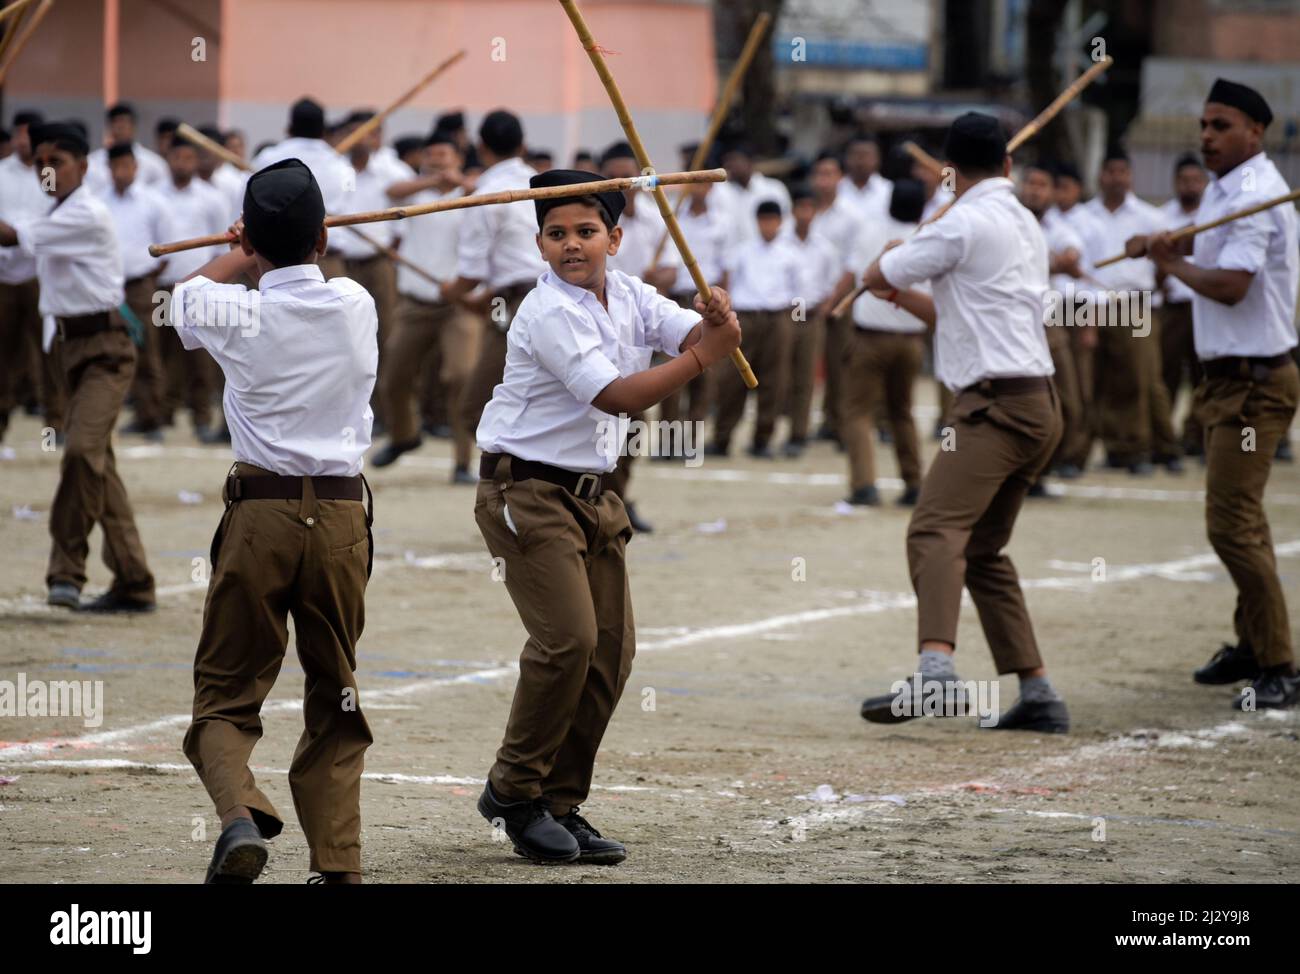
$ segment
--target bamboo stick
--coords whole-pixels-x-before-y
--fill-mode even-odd
[[[407,103],[444,72],[466,56],[467,52],[463,48],[449,57],[427,74],[386,108],[361,125],[337,144],[336,150],[342,154],[347,153],[351,148],[384,122],[393,112]]]
[[[917,162],[937,175],[942,175],[944,168],[942,163],[915,143],[909,140],[903,144],[902,148]]]
[[[53,4],[54,0],[41,0],[40,5],[31,16],[23,18],[21,29],[17,31],[14,41],[8,47],[7,55],[0,64],[0,85],[3,83],[11,67],[15,63],[29,39],[46,15]]]
[[[16,0],[18,1],[7,6],[0,10],[0,23],[16,12],[24,8],[30,4],[33,0]]]

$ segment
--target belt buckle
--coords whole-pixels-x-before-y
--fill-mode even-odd
[[[598,494],[600,486],[600,476],[596,474],[588,472],[580,475],[574,490],[575,494],[583,499],[590,500]],[[590,489],[584,492],[583,485],[590,478]]]
[[[227,475],[226,484],[226,494],[229,501],[236,501],[240,500],[242,493],[241,481],[236,473],[233,471]]]

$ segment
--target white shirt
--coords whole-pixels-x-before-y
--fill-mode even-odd
[[[791,199],[788,191],[781,181],[754,171],[747,186],[743,187],[734,181],[715,184],[710,194],[718,196],[718,202],[729,211],[734,241],[739,242],[759,238],[756,210],[760,203],[767,201],[776,202],[780,208],[783,222],[789,218],[791,210]]]
[[[854,249],[862,224],[860,213],[844,198],[838,194],[830,207],[815,214],[812,223],[812,229],[830,242],[841,259]],[[858,272],[865,270],[866,264]]]
[[[728,237],[729,225],[726,212],[713,199],[711,190],[707,198],[707,209],[701,213],[692,213],[689,200],[677,215],[679,225],[700,270],[708,283],[714,284],[722,279],[722,258]],[[677,276],[672,289],[674,294],[696,293],[696,286],[673,242],[669,240],[665,247],[664,261],[677,269]]]
[[[160,195],[149,188],[142,186],[137,180],[128,186],[124,194],[118,194],[111,184],[108,193],[101,197],[112,216],[118,239],[125,280],[132,280],[156,272],[163,261],[148,254],[148,245],[163,242],[174,238],[165,203]]]
[[[1193,327],[1196,352],[1201,360],[1230,356],[1268,357],[1286,352],[1298,343],[1294,319],[1300,270],[1297,236],[1297,215],[1293,204],[1283,204],[1195,236],[1192,262],[1201,267],[1250,271],[1255,275],[1243,299],[1232,307],[1195,293],[1193,297]],[[1228,214],[1288,193],[1290,189],[1272,162],[1262,151],[1220,178],[1212,178],[1204,194],[1197,217],[1198,222],[1208,222]]]
[[[40,312],[44,317],[43,348],[48,351],[55,331],[54,317],[70,317],[98,313],[118,308],[124,302],[124,281],[116,234],[111,215],[104,203],[83,185],[75,190],[48,215],[26,218],[13,225],[18,237],[18,247],[35,258],[40,287]]]
[[[138,142],[132,142],[132,151],[137,164],[136,181],[148,186],[157,186],[171,179],[170,169],[166,161],[162,156]],[[106,148],[102,147],[91,152],[88,157],[88,165],[86,183],[96,195],[102,196],[112,188],[111,174]]]
[[[234,284],[218,284],[200,276],[175,287],[171,314],[186,349],[206,348],[226,374],[223,408],[235,458],[283,475],[354,476],[362,471],[364,454],[370,445],[373,415],[369,404],[375,382],[378,356],[378,324],[374,300],[359,284],[343,276],[324,281],[318,266],[311,264],[274,269],[262,276],[257,291]]]
[[[226,201],[219,191],[196,175],[184,188],[177,188],[170,179],[157,189],[166,209],[173,237],[184,239],[223,233],[230,227]],[[226,244],[177,252],[171,255],[159,276],[159,283],[167,287],[188,276],[226,249]]]
[[[658,244],[666,230],[665,223],[651,194],[638,193],[634,212],[625,209],[620,217],[618,225],[624,230],[618,253],[607,259],[607,268],[617,270],[634,277],[640,277],[650,270]],[[669,241],[659,259],[661,264],[670,266],[672,255],[676,250]]]
[[[354,171],[348,161],[322,139],[295,137],[289,137],[275,145],[268,147],[256,155],[251,164],[253,173],[284,159],[297,158],[311,170],[320,188],[327,214],[339,215],[351,212],[347,207],[348,196],[355,179]]]
[[[247,175],[229,163],[223,162],[213,172],[209,184],[221,193],[226,202],[229,223],[233,224],[242,214],[244,192],[247,179]]]
[[[1082,270],[1085,248],[1081,236],[1059,215],[1053,215],[1050,211],[1045,213],[1040,222],[1049,254],[1049,261],[1052,256],[1074,249],[1080,256],[1079,264]],[[1063,294],[1075,287],[1077,280],[1066,274],[1051,274],[1049,280],[1052,289]]]
[[[475,207],[468,210],[460,227],[458,271],[460,276],[485,282],[493,291],[533,281],[547,268],[538,251],[536,240],[538,230],[535,203],[524,200],[506,204]],[[510,189],[527,189],[535,171],[520,158],[513,157],[493,165],[481,174],[476,187],[476,195],[484,195]]]
[[[908,240],[913,234],[919,224],[901,222],[887,216],[882,220],[867,221],[862,226],[854,246],[843,265],[843,269],[852,274],[856,285],[861,279],[865,271],[880,255],[891,240]],[[922,334],[927,327],[922,320],[892,303],[876,297],[869,292],[865,292],[853,303],[852,314],[854,325],[860,328],[910,334]],[[918,289],[928,292],[930,288],[926,282],[920,282]]]
[[[607,472],[614,470],[623,438],[617,430],[618,419],[589,405],[609,383],[648,368],[653,350],[676,357],[680,344],[700,319],[696,312],[684,309],[635,277],[607,269],[606,274],[607,311],[592,292],[565,283],[547,270],[522,302],[509,330],[504,376],[484,410],[477,432],[478,447],[484,452],[503,453],[576,471]]]
[[[1194,210],[1190,213],[1185,212],[1175,196],[1159,208],[1165,219],[1164,229],[1172,231],[1197,223],[1198,210]],[[1168,304],[1174,304],[1191,302],[1194,295],[1192,289],[1179,279],[1169,276],[1164,281]]]
[[[892,196],[893,182],[874,172],[862,187],[858,187],[848,175],[842,177],[838,186],[837,195],[855,208],[862,219],[877,219],[888,215]]]
[[[1086,205],[1088,213],[1093,219],[1098,229],[1097,245],[1105,252],[1092,257],[1094,261],[1125,252],[1125,242],[1133,236],[1157,233],[1164,228],[1164,218],[1158,209],[1146,203],[1130,192],[1118,208],[1112,212],[1106,207],[1099,195]],[[1090,274],[1111,291],[1153,291],[1155,287],[1155,266],[1148,258],[1123,259],[1104,268],[1092,268]]]
[[[1035,217],[1017,201],[1011,181],[1001,177],[982,180],[964,193],[943,218],[922,228],[917,234],[883,256],[880,267],[886,279],[900,290],[930,279],[937,311],[936,344],[936,376],[954,392],[991,377],[1048,376],[1054,372],[1043,324],[1044,300],[1048,285],[1047,245]]]
[[[55,200],[41,189],[40,179],[34,165],[24,165],[15,153],[0,161],[0,218],[12,225],[20,221],[50,213]],[[0,284],[21,284],[36,277],[36,259],[17,247],[0,248]]]
[[[800,256],[784,236],[779,236],[769,243],[760,236],[749,242],[730,248],[723,258],[723,265],[728,275],[727,284],[733,308],[738,311],[792,311],[794,300],[801,297]]]
[[[458,239],[461,225],[467,210],[450,210],[409,218],[402,222],[402,238],[400,251],[403,256],[439,280],[450,281],[456,277],[458,260]],[[438,285],[417,274],[400,262],[397,266],[397,289],[400,293],[428,302],[437,302],[443,299]],[[422,190],[403,200],[401,205],[420,205],[463,196],[463,188],[457,187],[446,193],[431,189]]]
[[[792,226],[782,235],[798,256],[798,287],[797,296],[805,302],[806,313],[810,316],[817,306],[829,296],[842,274],[842,259],[831,241],[810,226],[807,237],[802,240]]]
[[[923,207],[921,222],[926,222],[940,210],[950,204],[955,197],[955,193],[939,185],[933,194]]]

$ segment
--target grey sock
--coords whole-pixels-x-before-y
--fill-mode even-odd
[[[944,681],[957,679],[953,658],[952,654],[934,650],[920,650],[917,672],[921,673],[923,679]]]
[[[1046,675],[1035,677],[1020,677],[1020,698],[1027,702],[1048,702],[1060,699]]]

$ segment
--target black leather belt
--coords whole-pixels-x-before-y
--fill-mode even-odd
[[[226,498],[231,501],[269,499],[302,499],[304,476],[273,475],[240,476],[231,471],[226,480]],[[361,501],[364,496],[363,478],[359,475],[354,477],[336,476],[310,476],[315,497],[322,500],[344,500]]]
[[[609,486],[608,475],[589,472],[579,473],[540,462],[525,460],[512,455],[484,453],[480,459],[480,478],[492,480],[498,464],[504,457],[509,456],[511,476],[514,481],[539,479],[562,487],[579,498],[590,501],[595,499]]]
[[[1290,353],[1281,353],[1275,356],[1263,357],[1240,357],[1234,356],[1203,360],[1201,364],[1207,377],[1212,378],[1259,378],[1266,377],[1267,373],[1293,361]]]
[[[64,317],[56,317],[59,335],[66,340],[84,338],[92,335],[111,330],[116,327],[108,311],[88,315]]]
[[[1051,378],[1043,376],[1023,376],[986,379],[964,388],[961,392],[979,392],[985,395],[1017,395],[1049,390],[1051,386]]]
[[[921,338],[924,332],[908,332],[877,328],[868,327],[854,324],[854,326],[859,333],[874,336]]]

